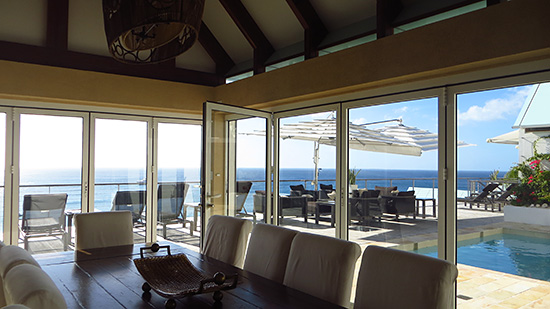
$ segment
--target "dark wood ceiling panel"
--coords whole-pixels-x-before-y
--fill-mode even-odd
[[[240,0],[220,0],[220,2],[235,23],[254,49],[254,66],[253,68],[254,74],[265,72],[265,62],[274,51],[274,48],[244,6]]]
[[[377,0],[377,13],[376,17],[377,23],[377,38],[379,39],[393,34],[393,22],[402,10],[403,6],[400,0]]]
[[[216,74],[221,77],[225,79],[225,75],[235,64],[234,62],[218,41],[204,22],[202,22],[200,30],[198,39],[200,43],[212,59],[216,64]]]
[[[305,31],[304,40],[304,55],[305,59],[312,58],[318,56],[318,49],[319,45],[328,33],[328,31],[323,22],[314,9],[309,0],[287,0],[288,4],[301,24]]]
[[[46,46],[57,49],[66,50],[68,45],[68,30],[69,8],[69,0],[48,0],[47,7],[47,25],[46,42]]]
[[[76,69],[121,75],[156,79],[170,81],[212,86],[219,85],[220,82],[216,74],[202,72],[178,68],[174,67],[174,61],[167,61],[166,63],[155,65],[130,65],[121,63],[109,57],[81,53],[61,50],[53,48],[28,45],[4,41],[0,41],[0,60],[3,60]]]

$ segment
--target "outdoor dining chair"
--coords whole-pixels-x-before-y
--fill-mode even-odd
[[[249,242],[243,269],[275,281],[282,283],[283,281],[286,268],[291,245],[294,238],[297,235],[298,231],[293,230],[273,225],[259,223],[254,226],[251,234]]]
[[[452,299],[454,288],[454,283],[458,274],[457,267],[450,262],[414,253],[370,245],[364,251],[358,276],[356,288],[356,295],[353,307],[358,309],[369,308],[397,308],[420,309],[443,309],[452,308]]]
[[[112,211],[108,212],[102,212],[82,213],[74,215],[74,223],[76,231],[76,250],[80,250],[96,248],[100,248],[116,246],[129,245],[133,244],[133,232],[132,213],[129,211]]]
[[[298,233],[292,241],[284,277],[283,284],[287,286],[347,308],[350,306],[350,297],[354,271],[357,260],[361,252],[359,245],[353,242],[343,240],[331,237],[318,235],[307,233]]]
[[[65,230],[65,209],[68,195],[64,193],[59,194],[33,194],[25,195],[23,201],[23,212],[21,222],[21,231],[24,242],[24,248],[28,251],[28,239],[32,237],[61,236],[65,251],[68,246],[67,232]]]
[[[217,215],[212,215],[209,220],[206,228],[203,254],[226,263],[239,267],[242,267],[244,260],[248,238],[252,228],[252,221],[239,218]]]

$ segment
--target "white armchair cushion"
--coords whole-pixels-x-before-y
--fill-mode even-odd
[[[358,244],[351,242],[330,237],[317,235],[306,233],[298,233],[293,240],[291,247],[283,283],[288,286],[344,307],[349,307],[353,276],[356,262],[360,254],[361,250]]]
[[[6,301],[4,291],[1,287],[3,286],[3,279],[9,270],[18,265],[23,264],[30,264],[35,266],[40,267],[36,260],[31,256],[29,252],[17,246],[11,245],[0,247],[0,306],[6,305]]]
[[[283,281],[289,254],[291,245],[294,238],[298,232],[297,231],[272,225],[257,223],[253,229],[250,238],[243,269],[275,281],[282,283]]]
[[[100,212],[75,214],[74,219],[74,223],[76,230],[76,248],[77,250],[125,245],[129,245],[133,244],[133,230],[132,213],[129,211],[111,211],[107,212]]]
[[[215,215],[210,218],[206,229],[205,238],[205,244],[203,252],[205,255],[221,261],[238,267],[242,267],[249,235],[252,228],[252,222],[248,220],[218,215]]]
[[[12,268],[20,264],[31,264],[40,267],[39,265],[29,252],[20,247],[13,245],[9,245],[0,248],[0,276],[5,277],[8,271]]]
[[[371,246],[366,247],[362,260],[358,278],[354,308],[401,308],[416,309],[439,308],[444,309],[452,307],[452,297],[454,289],[454,283],[458,275],[458,271],[455,265],[447,261],[400,250]]]
[[[47,274],[40,268],[30,264],[21,264],[12,268],[6,275],[4,279],[4,287],[7,305],[16,304],[22,304],[28,307],[33,308],[63,309],[68,307],[61,293],[55,284]]]

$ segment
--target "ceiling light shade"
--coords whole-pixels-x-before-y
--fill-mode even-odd
[[[144,64],[157,63],[174,58],[192,47],[198,37],[204,8],[204,0],[103,0],[104,26],[110,52],[115,59],[125,63],[138,64]]]

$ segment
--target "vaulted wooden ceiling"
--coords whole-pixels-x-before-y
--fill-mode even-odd
[[[250,71],[257,75],[265,72],[266,66],[302,56],[306,60],[320,56],[318,51],[373,34],[379,39],[392,34],[402,25],[455,9],[481,3],[477,0],[285,0],[206,0],[204,13],[198,41],[189,51],[170,61],[154,65],[131,65],[118,62],[110,57],[103,27],[102,0],[26,0],[26,1],[0,1],[0,60],[4,60],[70,68],[212,86],[223,84],[227,77]],[[482,2],[491,5],[507,0],[487,0]]]

